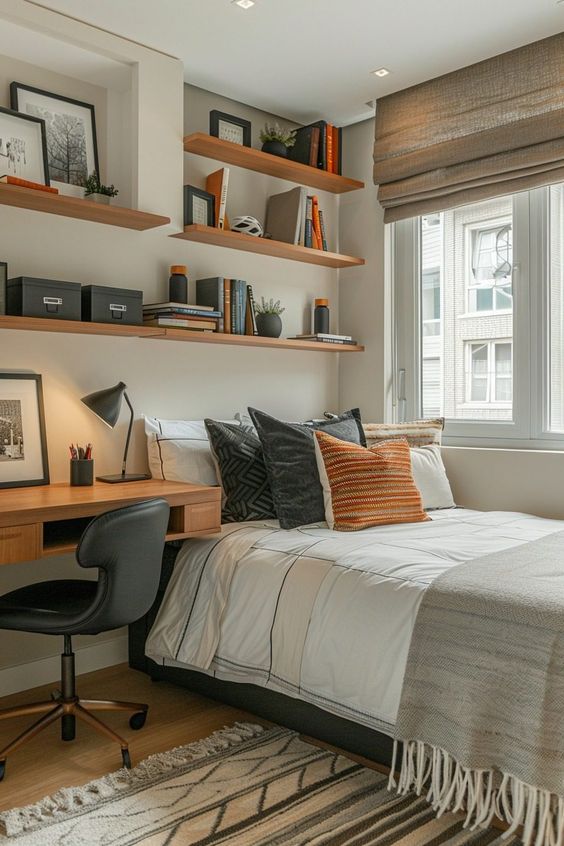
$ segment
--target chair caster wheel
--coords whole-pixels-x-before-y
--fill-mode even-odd
[[[6,765],[6,760],[2,760],[4,761],[0,761],[0,781],[2,781],[5,775]]]
[[[56,702],[62,699],[62,695],[61,691],[57,689],[58,690],[53,690],[50,695],[51,700],[55,701]]]
[[[122,755],[122,759],[123,767],[129,769],[131,769],[131,761],[129,751],[128,749],[122,749],[121,751]]]
[[[129,725],[131,729],[137,731],[143,728],[145,724],[147,716],[147,711],[141,711],[136,713],[131,716],[129,721]]]
[[[70,714],[64,714],[61,719],[61,739],[64,741],[73,741],[76,736],[76,719],[74,715]]]

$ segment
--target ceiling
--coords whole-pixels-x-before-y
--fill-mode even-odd
[[[40,0],[36,2],[180,58],[185,65],[185,81],[302,123],[322,117],[337,124],[348,124],[370,116],[373,112],[367,101],[564,30],[564,3],[557,4],[556,0],[257,0],[253,7],[245,11],[228,0]],[[379,80],[369,72],[381,67],[389,68],[390,75]]]

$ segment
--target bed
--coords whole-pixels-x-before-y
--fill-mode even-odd
[[[164,569],[162,591],[151,615],[131,628],[131,664],[155,677],[179,682],[195,690],[241,706],[384,763],[390,762],[391,744],[411,636],[421,600],[428,586],[447,569],[563,531],[561,522],[515,513],[474,511],[459,508],[432,512],[430,522],[386,526],[349,533],[330,531],[324,523],[282,532],[275,521],[224,525],[220,536],[186,542],[179,551],[174,568],[170,559]]]

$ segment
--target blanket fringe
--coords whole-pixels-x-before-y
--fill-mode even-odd
[[[86,808],[91,807],[118,794],[124,795],[144,782],[184,766],[191,762],[204,758],[258,736],[264,732],[263,726],[246,723],[236,723],[230,727],[225,727],[206,738],[165,752],[152,755],[130,770],[124,768],[104,776],[81,787],[63,788],[54,794],[26,807],[11,809],[0,813],[0,828],[9,838],[57,821]]]
[[[388,789],[403,794],[413,791],[419,796],[427,789],[426,798],[439,817],[446,811],[467,813],[463,826],[472,830],[479,827],[489,827],[495,815],[508,823],[510,828],[501,836],[505,839],[516,833],[519,826],[523,826],[522,840],[524,846],[564,846],[564,798],[525,783],[507,773],[500,774],[494,770],[471,769],[464,767],[443,749],[417,741],[404,741],[400,772],[397,781],[395,772],[399,743],[396,739],[388,785]]]

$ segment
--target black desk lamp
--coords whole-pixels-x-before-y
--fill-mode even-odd
[[[147,474],[126,474],[126,467],[127,457],[134,416],[134,411],[126,391],[126,383],[120,382],[115,386],[92,393],[82,398],[82,402],[107,425],[112,429],[117,424],[120,413],[123,398],[126,402],[131,413],[122,465],[122,472],[118,474],[96,477],[100,481],[110,483],[116,483],[146,480],[152,478]]]

